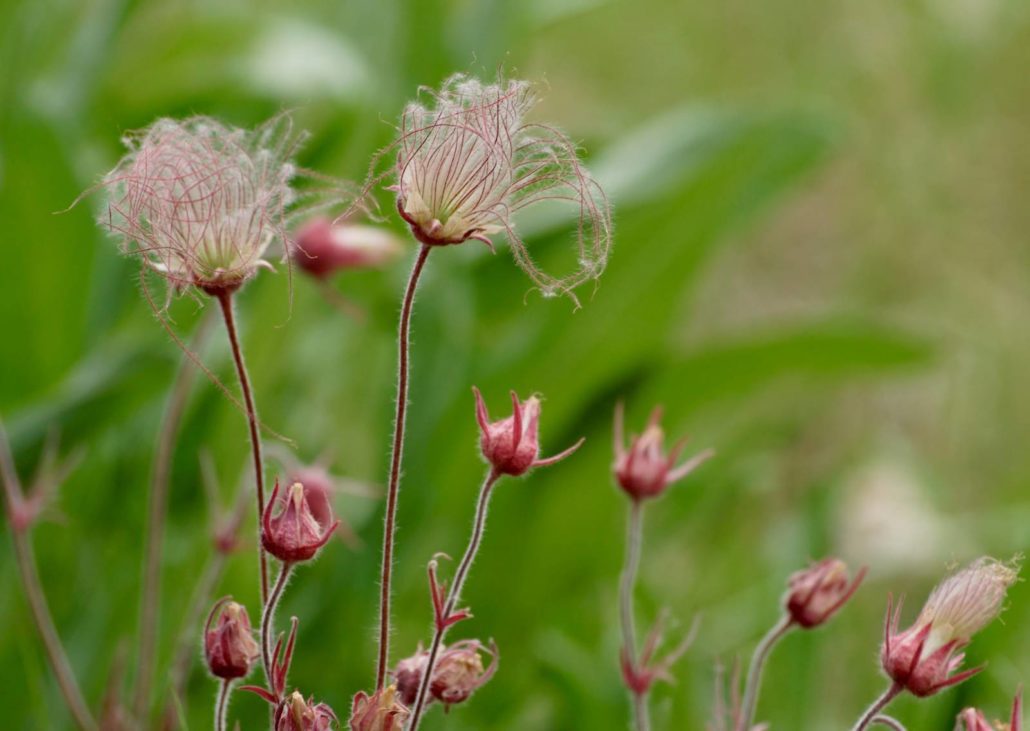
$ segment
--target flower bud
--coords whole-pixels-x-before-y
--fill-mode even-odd
[[[669,485],[684,477],[713,455],[712,450],[707,450],[689,459],[679,466],[674,465],[686,443],[685,438],[676,443],[667,454],[664,450],[664,434],[659,424],[661,412],[659,407],[653,411],[644,433],[639,436],[632,436],[627,450],[623,436],[623,409],[620,403],[615,413],[615,461],[613,468],[617,483],[634,501],[660,496]]]
[[[981,711],[972,707],[964,709],[957,717],[955,731],[1022,731],[1022,693],[1020,689],[1013,700],[1010,723],[1006,725],[1000,722],[993,724],[989,723]]]
[[[314,557],[317,552],[331,537],[339,523],[334,517],[328,494],[322,489],[307,487],[296,481],[289,488],[285,497],[279,501],[281,505],[278,514],[273,515],[275,510],[280,488],[277,482],[263,514],[261,538],[264,549],[283,562],[294,562],[308,560]]]
[[[378,691],[370,696],[363,692],[358,692],[354,698],[349,725],[351,731],[402,731],[410,712],[396,697],[397,687],[392,685]]]
[[[276,731],[328,731],[338,720],[335,714],[327,704],[323,703],[314,704],[313,699],[309,698],[306,702],[299,692],[295,691],[285,700],[277,715]]]
[[[785,601],[785,607],[794,623],[806,629],[815,627],[824,623],[846,603],[856,591],[866,572],[865,568],[861,568],[850,585],[846,563],[834,558],[828,558],[792,575],[788,583],[789,588]]]
[[[960,650],[968,644],[974,634],[982,629],[999,614],[1008,588],[1017,579],[1018,569],[984,556],[945,579],[932,592],[914,625],[902,632],[898,632],[901,606],[892,614],[889,604],[881,660],[884,670],[895,682],[916,696],[925,697],[963,681],[980,671],[980,667],[956,673],[964,658]]]
[[[302,269],[312,275],[321,278],[341,270],[379,267],[393,260],[403,250],[399,240],[385,228],[344,222],[333,224],[328,218],[320,217],[310,221],[301,228],[296,236],[296,245],[293,251],[294,262]]]
[[[476,400],[476,411],[481,433],[480,445],[482,453],[497,474],[520,476],[534,467],[551,465],[572,454],[582,443],[582,439],[568,449],[550,458],[539,459],[538,429],[540,410],[540,400],[534,396],[521,403],[515,392],[511,392],[513,415],[492,423],[479,389],[473,387]]]
[[[205,659],[210,672],[216,677],[224,679],[233,679],[247,676],[254,661],[260,654],[260,647],[253,637],[249,619],[246,608],[227,597],[218,601],[211,610],[205,626],[204,639]],[[217,623],[212,627],[217,614]]]
[[[395,683],[401,702],[411,707],[416,701],[421,681],[429,660],[429,652],[420,648],[416,654],[408,658],[399,661],[393,674]]]
[[[497,670],[498,656],[496,645],[491,641],[489,649],[477,640],[462,640],[442,651],[435,666],[430,684],[430,692],[435,699],[449,706],[465,701],[479,688],[487,683]],[[492,657],[489,667],[484,668],[480,652],[485,652]]]

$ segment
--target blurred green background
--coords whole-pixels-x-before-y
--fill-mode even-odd
[[[118,160],[121,134],[163,115],[211,114],[248,127],[286,107],[312,135],[301,164],[337,176],[360,180],[408,98],[457,70],[492,76],[498,67],[543,83],[539,114],[580,140],[616,207],[616,243],[608,270],[582,310],[537,296],[503,250],[494,258],[480,246],[456,247],[431,257],[414,319],[414,379],[397,560],[395,653],[409,653],[430,631],[424,564],[434,552],[461,553],[480,476],[471,384],[502,414],[508,388],[545,395],[541,437],[548,453],[585,434],[588,443],[574,459],[498,490],[484,547],[465,594],[476,615],[454,634],[496,638],[503,656],[496,680],[448,717],[434,709],[426,729],[623,729],[629,717],[617,670],[615,590],[623,545],[624,500],[610,481],[612,408],[622,396],[635,430],[655,403],[665,404],[667,430],[720,454],[649,513],[639,608],[644,619],[666,606],[686,624],[696,612],[704,618],[698,642],[654,697],[657,729],[702,729],[710,716],[714,663],[744,657],[776,618],[785,577],[810,559],[833,553],[872,570],[856,599],[826,628],[785,640],[772,658],[759,714],[777,729],[846,729],[884,684],[875,661],[886,594],[909,593],[907,619],[949,563],[1025,550],[1030,529],[1030,338],[1030,204],[1030,5],[1023,0],[769,1],[648,0],[157,2],[49,0],[0,7],[0,404],[22,472],[31,472],[48,427],[59,427],[65,447],[88,451],[58,500],[61,519],[41,525],[34,538],[55,618],[91,704],[99,704],[119,647],[134,643],[149,465],[164,397],[180,356],[139,295],[135,268],[93,224],[98,197],[55,216]],[[240,296],[241,325],[263,419],[310,461],[330,448],[335,472],[375,483],[385,479],[392,412],[395,320],[412,249],[388,271],[342,275],[333,284],[371,313],[364,324],[340,316],[301,275],[272,274],[262,274]],[[346,715],[353,692],[371,685],[381,504],[350,498],[338,506],[365,541],[356,551],[336,542],[295,578],[280,613],[302,618],[292,682]],[[210,549],[208,512],[197,465],[202,449],[212,454],[226,500],[245,469],[248,452],[243,418],[202,379],[193,392],[175,460],[166,559],[161,658],[165,664],[191,589]],[[990,662],[978,678],[929,701],[898,700],[893,709],[913,729],[950,729],[956,711],[972,702],[1001,717],[1017,684],[1030,677],[1030,591],[1021,583],[1005,616],[973,641],[969,663]],[[0,561],[0,691],[4,730],[71,728],[33,631],[4,530]],[[544,266],[569,266],[569,231],[558,222],[525,218],[527,241]],[[253,554],[236,555],[221,586],[257,612]],[[215,684],[196,672],[184,702],[191,730],[209,727]],[[235,696],[230,715],[248,729],[263,727],[263,701]],[[221,331],[204,356],[221,377],[234,384]],[[200,316],[197,303],[183,299],[170,312],[186,334]]]

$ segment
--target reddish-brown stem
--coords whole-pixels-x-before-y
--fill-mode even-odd
[[[426,698],[436,661],[449,627],[447,620],[452,615],[480,545],[485,526],[492,489],[501,475],[492,469],[488,473],[481,487],[477,503],[477,508],[472,532],[464,554],[456,572],[441,613],[436,618],[436,626],[426,666],[421,679],[416,700],[407,731],[415,731],[418,727],[425,705]]]
[[[27,526],[17,527],[12,519],[16,513],[23,494],[9,449],[5,430],[0,422],[0,469],[3,479],[5,501],[10,523],[16,563],[33,619],[62,694],[77,727],[83,731],[97,731],[97,723],[88,709],[54,624],[40,579]]]
[[[750,731],[757,704],[764,667],[770,653],[775,644],[795,626],[790,615],[784,615],[767,633],[757,645],[752,657],[745,686],[745,692],[740,714],[738,715],[735,731]]]
[[[398,379],[395,420],[392,446],[390,472],[385,513],[381,571],[377,674],[376,679],[376,689],[381,690],[384,686],[388,667],[391,605],[391,585],[396,515],[402,460],[408,395],[410,322],[416,289],[431,247],[423,244],[420,249],[409,277],[402,305],[398,335]]]
[[[155,657],[161,577],[161,559],[167,508],[167,497],[175,442],[196,372],[191,359],[183,357],[167,401],[155,452],[150,488],[148,520],[145,533],[145,554],[143,574],[138,656],[136,674],[136,686],[133,706],[135,717],[145,724],[149,711]],[[210,330],[210,318],[205,317],[198,326],[192,345],[194,352],[201,348]]]
[[[238,335],[233,307],[232,292],[223,290],[214,295],[220,304],[235,364],[247,414],[256,486],[257,523],[260,531],[261,519],[265,504],[263,464],[258,420],[249,377],[245,364]],[[258,547],[261,599],[263,604],[267,601],[268,591],[267,558],[259,538]]]
[[[232,681],[229,679],[223,679],[220,688],[216,705],[215,722],[215,731],[225,731],[226,727],[226,714]]]
[[[639,500],[632,500],[627,525],[626,553],[620,583],[620,617],[625,661],[636,664],[637,658],[635,623],[633,613],[633,598],[639,567],[641,553],[643,529],[643,503]],[[646,691],[640,692],[631,689],[631,699],[633,704],[635,729],[639,731],[649,731],[650,723]]]
[[[902,686],[895,682],[890,685],[883,694],[872,703],[852,729],[852,731],[862,731],[872,724],[874,720],[881,715],[880,712],[903,690]]]
[[[288,580],[293,564],[288,562],[282,562],[278,578],[263,608],[261,619],[261,632],[260,636],[262,656],[266,678],[269,688],[274,689],[273,676],[271,635],[273,630],[272,626],[276,609]]]

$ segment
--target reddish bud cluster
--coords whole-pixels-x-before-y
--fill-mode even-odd
[[[324,703],[316,703],[310,698],[306,701],[301,693],[294,691],[289,697],[285,699],[276,711],[275,731],[328,731],[334,724],[338,723],[338,718],[330,707]]]
[[[245,607],[233,601],[227,596],[216,603],[209,614],[204,633],[204,643],[205,657],[208,668],[214,676],[225,679],[233,679],[246,676],[260,653],[259,645],[253,637],[250,621]]]
[[[401,731],[410,714],[409,710],[397,699],[397,687],[392,685],[378,691],[371,696],[363,692],[358,692],[353,699],[352,712],[349,721],[350,731]]]
[[[429,687],[431,698],[448,706],[464,702],[477,690],[488,682],[496,672],[499,656],[496,645],[491,639],[488,646],[475,639],[466,639],[442,648],[435,664]],[[429,652],[420,648],[416,654],[399,662],[393,674],[397,690],[403,703],[410,705],[416,701],[419,687],[429,661]],[[489,666],[484,666],[482,653],[489,655],[491,659]]]
[[[789,588],[784,602],[786,610],[795,624],[807,629],[821,625],[829,619],[848,601],[858,588],[866,573],[866,568],[860,569],[850,584],[846,563],[834,558],[827,558],[791,576],[788,583]]]
[[[278,481],[263,513],[261,538],[264,549],[283,562],[295,562],[308,560],[314,557],[320,548],[328,542],[339,523],[334,517],[328,493],[316,485],[309,486],[296,482],[291,485],[283,498],[279,500],[280,487]]]
[[[676,462],[685,446],[686,438],[679,440],[667,454],[664,450],[664,434],[659,425],[661,408],[654,409],[643,434],[639,436],[632,436],[628,448],[625,445],[623,433],[623,406],[618,404],[615,415],[615,461],[613,467],[617,483],[633,500],[641,500],[660,496],[669,485],[683,478],[714,454],[711,450],[707,450],[676,466]]]
[[[1010,720],[1007,727],[1000,723],[991,724],[980,710],[970,707],[963,710],[957,718],[956,731],[998,731],[1002,729],[1006,731],[1022,731],[1022,694],[1020,690],[1016,695],[1013,701]]]

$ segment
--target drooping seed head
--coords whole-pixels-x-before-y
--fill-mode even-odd
[[[349,723],[350,731],[401,731],[410,714],[409,710],[397,699],[397,686],[389,685],[370,696],[363,692],[358,692],[354,698]]]
[[[124,137],[129,151],[100,184],[107,190],[107,204],[99,223],[120,238],[124,252],[140,256],[147,266],[163,275],[175,292],[193,285],[210,293],[231,292],[255,274],[270,244],[277,239],[285,242],[285,214],[295,197],[291,184],[297,170],[290,159],[300,143],[287,116],[281,115],[252,131],[231,127],[208,117],[192,117],[184,120],[160,119],[144,130]]]
[[[330,707],[324,703],[315,703],[312,698],[305,700],[301,693],[295,691],[286,698],[277,712],[276,731],[328,731],[338,723],[338,718]]]
[[[343,270],[381,267],[394,259],[402,252],[403,248],[398,238],[386,228],[369,225],[352,223],[345,221],[334,223],[327,218],[319,217],[308,222],[298,231],[292,253],[294,263],[309,274],[321,278]]]
[[[321,547],[326,544],[340,523],[335,519],[328,493],[317,485],[307,486],[295,481],[289,488],[283,498],[279,498],[280,487],[278,481],[263,513],[261,537],[262,544],[267,551],[280,560],[286,562],[304,561],[313,558]]]
[[[442,650],[434,669],[430,683],[430,692],[434,699],[441,702],[447,706],[463,702],[492,678],[496,671],[499,657],[496,645],[491,641],[488,647],[477,640],[462,640]],[[490,664],[484,668],[481,652],[490,656]]]
[[[900,603],[892,617],[889,605],[881,658],[884,670],[894,681],[916,696],[924,697],[961,682],[980,671],[981,667],[957,673],[965,656],[960,650],[968,644],[975,633],[981,630],[1000,613],[1007,590],[1018,578],[1018,568],[984,556],[943,580],[932,592],[915,623],[900,633],[897,629],[900,618]]]
[[[494,235],[504,234],[512,249],[516,262],[546,295],[568,294],[581,283],[601,276],[611,242],[610,209],[603,193],[581,163],[575,146],[565,135],[552,127],[526,121],[526,117],[537,101],[527,81],[509,80],[488,84],[461,74],[449,78],[437,91],[423,89],[428,100],[410,103],[403,113],[397,146],[395,177],[398,210],[418,241],[427,245],[458,244],[475,238],[491,246]],[[564,277],[551,277],[536,266],[515,227],[514,216],[522,209],[548,199],[577,207],[577,270]]]
[[[538,437],[540,409],[540,400],[534,396],[521,402],[515,392],[511,392],[513,415],[492,423],[481,393],[473,386],[476,402],[476,412],[481,434],[480,445],[483,456],[498,474],[521,476],[534,467],[551,465],[572,454],[583,443],[582,439],[571,447],[555,456],[543,459],[539,458],[539,441]]]
[[[209,671],[216,677],[224,679],[233,679],[246,676],[260,653],[260,647],[253,637],[251,626],[246,608],[227,597],[218,601],[209,614],[204,633],[205,660]]]
[[[822,624],[832,617],[851,597],[856,591],[866,572],[865,568],[860,569],[853,581],[849,581],[848,570],[845,563],[835,558],[827,558],[791,576],[788,583],[788,591],[784,602],[786,610],[795,624],[803,628],[813,628]]]

